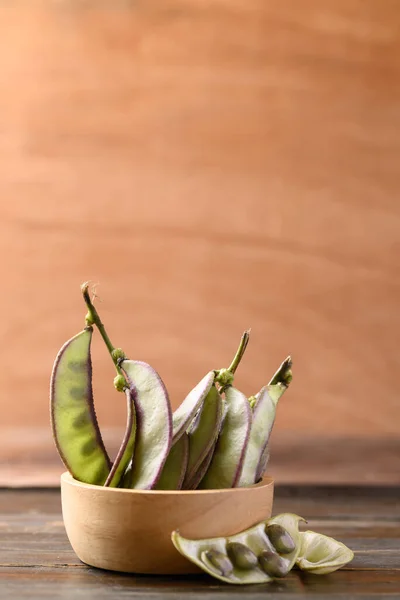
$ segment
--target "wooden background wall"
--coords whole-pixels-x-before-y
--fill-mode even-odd
[[[258,391],[288,352],[294,358],[294,383],[280,407],[274,434],[275,453],[270,466],[278,478],[341,481],[399,481],[400,199],[400,6],[397,0],[140,0],[134,1],[18,0],[0,3],[0,245],[1,259],[0,330],[1,482],[31,481],[34,464],[40,464],[36,482],[52,482],[61,468],[52,445],[48,422],[48,383],[53,360],[61,344],[82,327],[85,312],[78,286],[88,278],[99,283],[99,307],[113,341],[133,357],[151,362],[165,379],[175,406],[208,369],[228,366],[243,328],[252,327],[252,340],[235,382],[248,394]],[[95,389],[99,417],[112,445],[124,419],[123,403],[112,387],[113,369],[99,344],[95,349]]]

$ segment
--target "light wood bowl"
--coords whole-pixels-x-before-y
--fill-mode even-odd
[[[256,485],[246,488],[213,490],[175,491],[151,491],[110,488],[85,484],[75,480],[68,472],[61,475],[61,491],[63,518],[68,537],[75,552],[82,562],[95,567],[116,571],[147,574],[181,574],[198,572],[197,567],[180,555],[171,542],[171,531],[178,529],[182,535],[194,538],[203,538],[233,535],[271,516],[274,484],[271,478],[265,477]]]

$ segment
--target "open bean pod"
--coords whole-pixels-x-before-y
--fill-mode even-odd
[[[276,577],[284,577],[294,565],[300,550],[300,538],[298,526],[302,518],[293,514],[283,514],[262,522],[244,531],[233,536],[196,540],[187,539],[180,535],[178,531],[174,531],[171,536],[173,544],[179,552],[210,575],[227,583],[238,584],[262,583],[271,581]],[[280,546],[280,552],[276,549]]]

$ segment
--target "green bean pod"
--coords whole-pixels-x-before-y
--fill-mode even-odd
[[[270,454],[269,445],[267,444],[264,449],[263,449],[257,466],[255,479],[254,483],[257,483],[262,477],[266,471],[270,456]]]
[[[225,400],[226,412],[221,431],[219,435],[214,453],[209,467],[199,486],[202,489],[216,489],[236,487],[241,475],[247,444],[249,438],[252,418],[249,404],[246,397],[237,389],[230,386],[225,390]]]
[[[215,376],[214,371],[210,371],[189,393],[180,405],[174,412],[172,416],[173,427],[172,444],[175,444],[181,435],[186,431],[210,390],[214,382]]]
[[[130,389],[134,399],[137,421],[136,439],[134,456],[130,473],[130,484],[133,489],[153,489],[161,475],[165,463],[171,447],[172,433],[172,416],[168,394],[163,382],[155,370],[147,363],[125,359],[120,362],[120,366],[127,378]]]
[[[184,489],[197,489],[200,483],[204,477],[207,472],[214,454],[218,438],[224,424],[227,411],[226,404],[223,400],[222,416],[217,437],[214,442],[212,446],[200,465],[194,474],[191,480],[184,481]]]
[[[188,436],[185,432],[171,448],[158,481],[154,488],[158,490],[181,490],[187,468],[189,453],[189,441]]]
[[[189,447],[189,457],[184,486],[185,488],[194,478],[196,473],[216,441],[221,426],[223,411],[223,400],[215,386],[213,384],[204,400],[199,412],[188,429]]]
[[[50,390],[51,421],[54,439],[59,453],[66,467],[75,479],[87,483],[97,485],[103,485],[107,478],[111,467],[111,463],[104,446],[98,424],[93,401],[92,378],[92,370],[90,350],[93,330],[91,326],[86,328],[64,344],[57,355],[52,372]]]
[[[127,421],[125,433],[122,443],[107,479],[104,485],[107,487],[118,487],[125,472],[133,456],[136,437],[136,415],[133,395],[131,389],[125,388],[125,392],[127,403]]]
[[[300,551],[299,521],[303,519],[297,515],[283,514],[262,522],[233,536],[196,540],[185,538],[176,531],[172,533],[171,538],[174,545],[180,553],[209,574],[225,582],[235,584],[265,583],[273,580],[273,577],[282,576],[288,572],[294,565]],[[265,532],[268,525],[273,523],[280,524],[285,528],[295,543],[295,548],[293,552],[282,556],[277,553]],[[267,571],[273,573],[272,577]]]
[[[256,397],[252,412],[252,422],[250,434],[245,456],[244,463],[238,487],[245,487],[256,483],[261,477],[265,471],[269,457],[268,445],[272,429],[275,421],[277,405],[278,401],[286,390],[288,386],[281,383],[272,385],[268,385],[262,388]]]
[[[288,386],[282,383],[278,383],[273,385],[267,385],[265,389],[266,389],[271,402],[270,407],[270,418],[271,420],[266,429],[266,435],[263,444],[259,450],[258,460],[256,465],[253,484],[261,479],[266,469],[270,456],[268,444],[271,433],[275,420],[277,403],[287,389]],[[253,462],[250,467],[253,468]],[[257,407],[257,402],[255,407]]]
[[[183,489],[194,490],[192,489],[197,489],[201,481],[205,475],[208,469],[212,459],[214,452],[216,444],[216,439],[212,446],[200,465],[193,475],[192,479],[184,479]]]
[[[270,436],[274,422],[277,403],[289,386],[292,380],[292,360],[290,356],[285,359],[271,379],[269,383],[266,387],[269,396],[275,408],[271,408],[271,415],[272,423],[267,428],[266,435],[260,448],[259,457],[255,472],[254,483],[258,482],[265,472],[269,459],[269,449],[268,445]],[[257,405],[258,398],[262,390],[256,396],[255,408]],[[251,463],[250,471],[253,469],[253,465],[251,457],[249,456]],[[251,453],[251,456],[255,456],[257,453]]]
[[[272,399],[268,392],[268,386],[265,386],[259,393],[254,407],[252,413],[252,420],[248,444],[247,444],[242,471],[237,486],[242,487],[250,486],[256,482],[257,468],[264,450],[267,447],[271,431],[274,423],[276,412],[276,404]]]

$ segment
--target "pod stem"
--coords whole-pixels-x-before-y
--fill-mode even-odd
[[[118,363],[121,356],[117,349],[113,345],[108,335],[97,311],[90,297],[89,290],[89,282],[86,282],[81,285],[81,289],[85,303],[88,309],[88,312],[86,316],[86,322],[87,326],[95,325],[99,331],[110,354],[119,377],[123,377],[125,382],[125,378]]]
[[[234,358],[231,364],[228,368],[228,371],[233,374],[234,374],[242,359],[248,344],[250,335],[250,329],[244,332],[241,339],[238,349]]]
[[[290,383],[292,379],[292,373],[291,369],[292,365],[292,361],[291,356],[288,356],[283,362],[278,369],[271,379],[268,385],[275,385],[281,383],[287,387]]]
[[[215,371],[215,381],[221,385],[219,392],[221,393],[225,391],[228,386],[232,385],[234,378],[234,374],[242,359],[249,341],[250,333],[250,329],[244,332],[241,339],[238,349],[228,369],[222,369]]]

